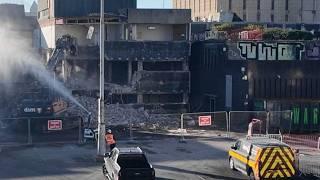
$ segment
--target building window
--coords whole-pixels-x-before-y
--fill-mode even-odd
[[[274,10],[274,6],[275,4],[274,0],[272,0],[271,3],[271,9]]]
[[[260,12],[257,12],[257,21],[260,22],[261,17]]]
[[[245,0],[243,0],[243,10],[247,9],[246,8],[246,5],[247,1]]]
[[[271,14],[271,22],[274,22],[274,16],[275,15]]]
[[[260,4],[261,6],[260,1],[261,0],[258,0],[257,3],[257,9],[260,10]]]
[[[289,10],[289,5],[288,0],[286,0],[286,2],[285,6],[286,10]]]
[[[285,17],[285,22],[288,22],[288,14],[286,14]]]
[[[233,10],[232,9],[232,0],[229,0],[229,11]]]

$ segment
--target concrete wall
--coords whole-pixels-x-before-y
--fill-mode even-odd
[[[40,40],[41,48],[47,49],[50,48],[55,48],[55,43],[56,39],[55,34],[55,25],[51,25],[49,26],[41,27],[41,33],[40,37],[41,41]]]
[[[137,24],[133,26],[133,40],[142,41],[172,41],[173,39],[173,29],[172,25],[151,24],[150,24]]]
[[[191,11],[189,10],[185,10],[165,9],[129,9],[128,12],[128,23],[131,24],[144,24],[148,23],[153,24],[186,24],[190,22],[191,22]]]

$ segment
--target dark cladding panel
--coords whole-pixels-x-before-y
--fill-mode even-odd
[[[54,16],[58,18],[61,17],[84,17],[94,13],[100,13],[100,0],[55,0],[55,14]],[[136,8],[136,0],[105,0],[105,11],[108,12],[118,12],[119,9]]]
[[[116,61],[131,60],[136,61],[140,60],[147,61],[178,61],[187,60],[189,51],[189,46],[188,42],[161,42],[157,41],[149,42],[125,42],[119,41],[115,42],[105,42],[106,52],[106,60]]]

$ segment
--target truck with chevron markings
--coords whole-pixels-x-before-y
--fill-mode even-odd
[[[258,180],[263,179],[287,179],[293,177],[296,173],[295,160],[295,156],[294,152],[290,147],[290,146],[278,140],[270,138],[264,137],[252,137],[248,138],[244,138],[237,140],[235,144],[231,146],[231,148],[229,151],[229,164],[231,169],[240,171],[244,174],[249,176],[250,179]]]

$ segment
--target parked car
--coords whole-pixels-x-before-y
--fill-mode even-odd
[[[111,152],[106,154],[104,158],[103,173],[108,180],[155,180],[155,171],[151,164],[148,161],[145,155],[139,147],[135,148],[114,148]]]
[[[229,151],[229,162],[230,168],[234,170],[238,170],[252,179],[284,179],[292,177],[296,174],[295,161],[295,155],[293,150],[286,144],[278,140],[269,138],[261,137],[253,137],[247,138],[240,139],[233,145]]]

